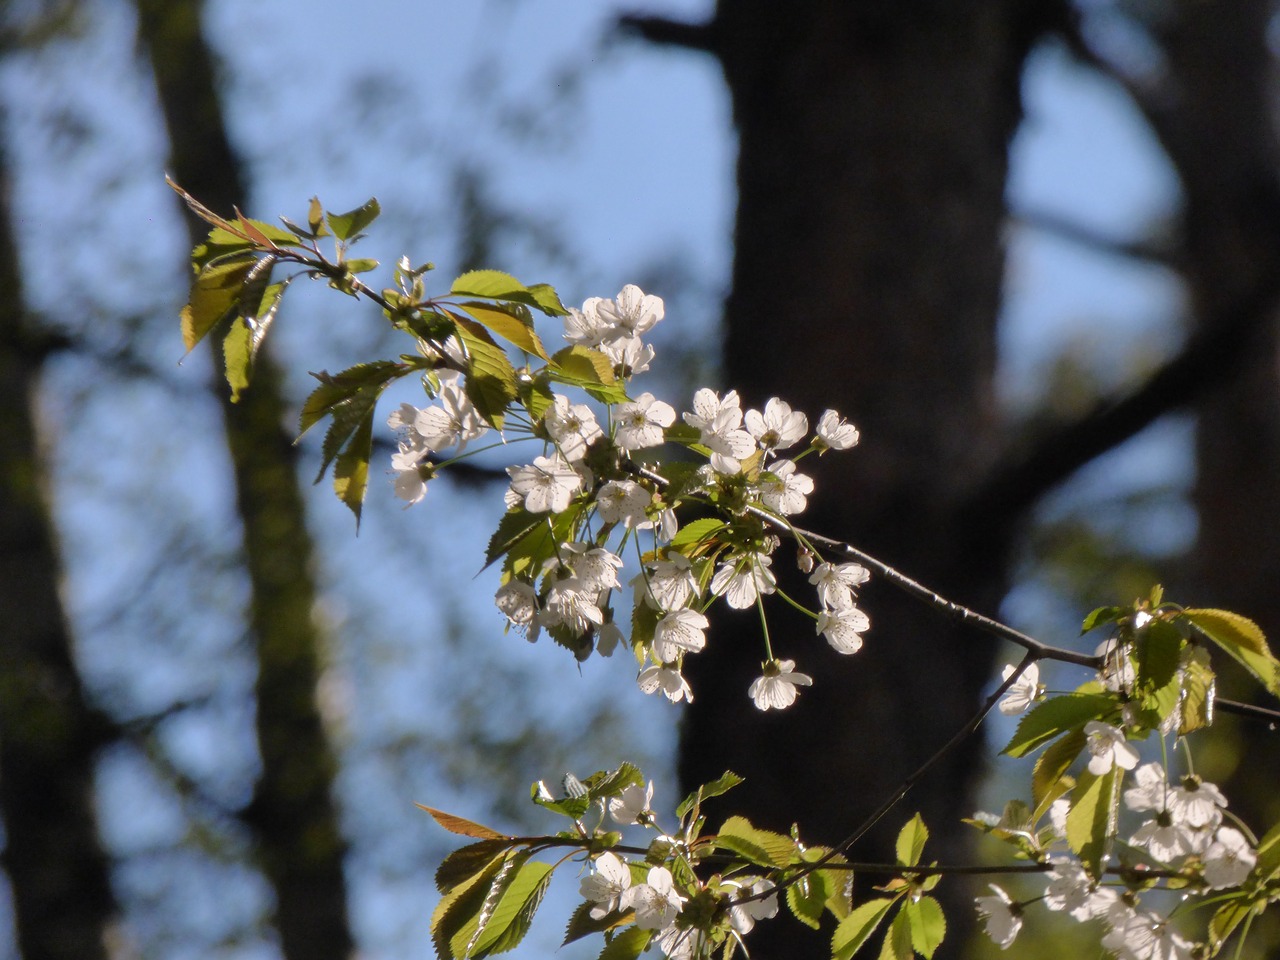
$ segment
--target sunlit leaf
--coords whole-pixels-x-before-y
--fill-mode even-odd
[[[376,198],[372,198],[356,209],[340,214],[328,213],[326,218],[329,228],[337,239],[344,242],[349,241],[356,237],[381,214],[380,206]]]
[[[925,896],[916,900],[908,899],[903,905],[911,935],[913,949],[928,960],[945,937],[946,929],[946,921],[941,905],[933,897]]]
[[[849,960],[875,932],[896,900],[889,898],[881,898],[868,901],[855,908],[837,927],[832,940],[832,960]]]
[[[1072,730],[1048,747],[1038,759],[1033,769],[1032,784],[1032,796],[1038,810],[1044,807],[1046,797],[1057,790],[1069,768],[1085,747],[1087,740],[1082,728]]]
[[[716,836],[716,846],[735,852],[757,865],[768,867],[778,867],[785,866],[792,861],[797,849],[796,841],[784,835],[755,827],[744,817],[733,815],[722,824]]]
[[[490,839],[479,841],[461,848],[448,855],[436,870],[435,881],[440,893],[447,894],[459,885],[469,882],[477,873],[481,873],[497,858],[503,855],[511,847],[511,841],[504,839]]]
[[[1085,771],[1072,795],[1072,805],[1067,818],[1067,840],[1070,847],[1079,857],[1083,866],[1095,879],[1100,877],[1109,842],[1115,831],[1117,769],[1113,769],[1100,777]]]
[[[372,404],[367,413],[359,422],[335,460],[333,485],[336,496],[354,513],[358,526],[367,485],[369,462],[372,448],[373,412]]]
[[[250,254],[203,267],[194,281],[188,304],[181,310],[181,325],[185,349],[190,351],[221,321],[238,308],[245,281],[256,261]]]
[[[1280,697],[1280,663],[1272,656],[1263,633],[1256,623],[1249,619],[1229,611],[1213,609],[1184,609],[1178,616],[1190,622],[1201,632],[1240,663],[1274,695]]]
[[[464,388],[467,396],[483,419],[496,429],[502,429],[506,408],[518,396],[515,370],[505,352],[493,341],[482,325],[452,313],[459,335],[466,348],[470,364]]]
[[[897,859],[900,864],[911,866],[917,865],[928,837],[928,830],[918,812],[901,829],[897,838],[895,847]]]
[[[505,835],[488,827],[462,817],[420,804],[414,804],[420,809],[430,814],[435,821],[442,827],[452,833],[469,837],[488,840],[504,840],[508,839]]]
[[[521,305],[496,304],[468,301],[458,304],[460,308],[493,333],[527,353],[547,360],[545,348],[534,329],[527,309]]]
[[[1002,752],[1012,757],[1022,757],[1068,730],[1082,727],[1090,720],[1106,718],[1118,710],[1116,702],[1110,697],[1088,694],[1071,694],[1053,698],[1039,704],[1021,719],[1013,736]]]

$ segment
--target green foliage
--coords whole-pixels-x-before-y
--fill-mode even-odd
[[[1119,712],[1115,699],[1107,696],[1077,693],[1052,698],[1033,708],[1019,723],[1013,736],[1002,752],[1013,757],[1022,757],[1066,732],[1072,730],[1080,730],[1089,720],[1104,720]]]
[[[1242,616],[1228,611],[1212,609],[1183,609],[1178,618],[1190,623],[1243,666],[1273,695],[1280,697],[1280,665],[1270,651],[1263,633],[1256,623]]]
[[[832,952],[833,960],[849,960],[874,934],[898,899],[895,898],[876,898],[863,903],[842,920],[835,931],[832,942]]]

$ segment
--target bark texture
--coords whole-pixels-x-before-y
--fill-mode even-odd
[[[733,283],[726,305],[726,378],[753,406],[779,394],[813,417],[833,406],[861,427],[864,440],[855,451],[804,462],[818,483],[805,524],[853,542],[960,601],[991,612],[1003,593],[1005,548],[1014,517],[960,515],[956,507],[994,448],[992,380],[1003,262],[1001,237],[1008,144],[1020,116],[1018,80],[1025,53],[1040,24],[1025,21],[1020,4],[864,3],[814,0],[796,7],[757,2],[721,3],[714,26],[740,138]],[[747,778],[732,798],[763,826],[786,831],[793,816],[810,842],[838,843],[973,714],[991,666],[992,646],[952,628],[932,612],[873,583],[862,595],[874,623],[862,651],[844,659],[829,651],[809,620],[771,611],[774,652],[812,665],[816,681],[785,714],[760,714],[745,696],[762,660],[754,620],[743,619],[742,644],[714,643],[688,667],[697,696],[683,727],[679,770],[687,787],[732,769]],[[977,769],[974,744],[953,754],[859,846],[857,859],[892,859],[892,836],[917,809],[935,832],[927,857],[946,861],[959,854],[954,814]],[[828,941],[775,921],[753,933],[752,957],[818,956]],[[953,945],[962,938],[970,906],[948,910]],[[813,590],[793,575],[786,587],[803,597]],[[786,547],[774,563],[789,565]]]
[[[345,846],[333,797],[337,761],[325,732],[315,696],[322,663],[322,638],[313,616],[316,590],[312,568],[312,542],[307,527],[278,366],[265,353],[256,361],[253,387],[233,405],[217,371],[252,594],[250,620],[258,661],[256,726],[263,771],[244,819],[255,834],[257,853],[277,899],[275,919],[285,960],[346,960],[353,952],[343,865]],[[183,186],[211,208],[229,215],[233,204],[243,205],[245,193],[238,162],[224,125],[211,54],[201,33],[202,3],[197,0],[137,0],[140,36],[151,59],[162,109],[170,133],[173,173]],[[202,239],[208,226],[192,223],[192,241]]]

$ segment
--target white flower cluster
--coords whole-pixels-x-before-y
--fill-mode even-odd
[[[717,597],[736,610],[750,608],[777,589],[771,561],[780,539],[767,531],[764,516],[782,523],[805,509],[814,481],[796,468],[800,457],[856,446],[859,431],[832,410],[824,412],[811,438],[808,418],[777,397],[758,409],[743,410],[738,395],[701,388],[693,396],[692,409],[678,417],[675,408],[646,392],[608,405],[603,414],[560,393],[551,393],[534,420],[519,428],[510,416],[503,440],[510,443],[522,431],[546,445],[530,464],[511,466],[505,500],[510,515],[548,518],[544,529],[557,540],[540,556],[507,565],[495,601],[510,623],[533,641],[544,631],[579,655],[610,655],[624,637],[610,601],[621,588],[622,548],[642,532],[652,537],[652,549],[640,553],[641,571],[628,581],[636,596],[630,643],[639,663],[638,684],[645,693],[660,692],[673,702],[693,699],[681,670],[684,657],[706,647],[707,609]],[[564,337],[573,346],[603,352],[622,384],[650,368],[655,350],[642,339],[665,314],[662,300],[628,284],[613,301],[594,297],[564,318]],[[389,421],[407,434],[394,461],[397,493],[411,503],[421,500],[430,471],[422,465],[426,454],[453,445],[459,452],[485,428],[455,375],[440,374],[439,405],[420,410],[404,404]],[[809,579],[817,589],[816,631],[841,653],[856,653],[871,623],[856,605],[856,590],[869,576],[859,564],[820,562]],[[638,469],[630,458],[674,439],[705,455],[709,462],[671,494],[655,472]],[[794,670],[794,661],[775,658],[766,643],[762,674],[750,687],[749,694],[761,710],[788,707],[811,678]],[[680,540],[675,505],[692,500],[720,508],[725,535]],[[806,546],[800,553],[812,567],[815,551]],[[808,438],[798,456],[781,456]]]
[[[590,904],[589,915],[594,921],[634,911],[631,921],[640,929],[654,932],[653,940],[665,956],[674,960],[692,960],[703,953],[705,932],[692,925],[681,925],[681,915],[686,904],[706,888],[681,889],[668,867],[631,863],[609,850],[593,859],[591,872],[580,883],[579,894]],[[721,900],[731,928],[737,937],[745,936],[759,920],[772,918],[778,913],[778,900],[773,881],[757,876],[742,876],[729,879],[717,877],[710,881]],[[632,784],[608,804],[609,816],[620,825],[641,825],[656,829],[651,805],[653,786],[651,781],[646,790]],[[678,847],[678,840],[661,835],[658,841]],[[702,883],[691,875],[690,881],[696,885]]]

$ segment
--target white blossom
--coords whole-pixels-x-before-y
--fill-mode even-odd
[[[711,590],[713,594],[724,597],[729,606],[738,609],[746,609],[753,605],[759,596],[774,593],[777,580],[769,569],[771,562],[770,557],[754,554],[745,554],[730,559],[720,565],[711,581]]]
[[[653,394],[645,392],[634,400],[617,406],[613,415],[617,426],[614,439],[620,449],[628,452],[661,445],[664,441],[663,428],[671,426],[675,420],[675,411],[669,404],[655,399]]]
[[[655,295],[646,295],[637,285],[629,284],[623,287],[615,300],[597,300],[594,305],[596,314],[615,331],[631,336],[636,336],[646,333],[664,317],[665,310],[663,300]]]
[[[580,882],[580,894],[584,899],[596,904],[589,911],[590,918],[598,920],[620,908],[622,899],[631,884],[631,875],[629,867],[612,852],[604,852],[593,863],[594,871]]]
[[[636,681],[642,692],[650,694],[660,690],[672,703],[684,700],[692,703],[693,697],[691,688],[678,669],[667,665],[650,664],[641,670]]]
[[[686,423],[700,430],[700,442],[711,451],[711,465],[715,471],[724,474],[737,473],[741,468],[741,461],[756,449],[755,439],[741,427],[742,415],[737,391],[730,391],[721,399],[709,388],[701,388],[695,394],[693,400],[694,412],[682,414]]]
[[[1001,949],[1006,949],[1012,944],[1021,928],[1023,920],[1020,904],[1012,900],[1006,892],[995,884],[988,884],[994,895],[976,897],[977,912],[984,922],[986,933]]]
[[[597,297],[586,300],[581,310],[570,308],[568,314],[562,319],[565,327],[564,339],[572,343],[593,348],[598,347],[613,331],[613,324],[599,314],[598,305],[604,301]]]
[[[859,432],[857,428],[841,417],[836,411],[828,409],[820,416],[816,429],[816,433],[819,449],[844,450],[852,448],[859,442]]]
[[[566,568],[583,583],[585,589],[597,593],[610,589],[620,589],[621,585],[616,572],[624,567],[624,560],[604,547],[595,547],[589,543],[573,542],[561,545],[561,559],[551,561],[551,565]]]
[[[601,656],[610,657],[620,642],[625,642],[625,638],[621,629],[614,621],[610,620],[600,626],[597,631],[596,640],[596,650]]]
[[[1093,916],[1090,897],[1093,891],[1093,883],[1087,872],[1079,862],[1070,858],[1060,856],[1051,858],[1052,868],[1048,874],[1049,882],[1045,894],[1045,906],[1052,911],[1064,911],[1080,922],[1089,919]]]
[[[1168,808],[1169,789],[1164,768],[1159,763],[1151,762],[1138,767],[1134,773],[1135,785],[1124,791],[1124,802],[1129,809],[1138,812],[1150,810],[1162,811]]]
[[[756,899],[750,899],[775,889],[775,883],[765,878],[753,878],[749,885],[745,881],[737,882],[738,889],[730,896],[730,905],[727,911],[730,924],[739,935],[746,936],[758,920],[770,919],[777,915],[779,907],[776,893]]]
[[[553,457],[537,457],[532,465],[507,468],[512,479],[510,487],[512,493],[522,498],[526,509],[533,513],[551,512],[559,513],[567,509],[570,501],[583,485],[583,477],[566,461],[558,455]]]
[[[645,602],[654,608],[662,610],[677,609],[686,605],[696,588],[691,561],[683,554],[672,552],[667,560],[656,561],[648,572],[639,574],[632,581],[633,588],[639,593],[643,591]]]
[[[795,663],[791,660],[775,660],[766,664],[762,675],[753,681],[748,692],[756,707],[763,711],[775,708],[784,709],[794,703],[798,695],[797,686],[808,686],[812,684],[812,678],[804,674],[794,672]]]
[[[753,408],[745,412],[744,419],[745,427],[762,449],[769,451],[788,448],[804,437],[808,430],[808,419],[803,413],[792,410],[789,404],[775,396],[767,401],[763,414]]]
[[[593,627],[604,623],[603,614],[598,605],[599,590],[577,577],[557,581],[551,588],[546,598],[544,610],[539,614],[538,620],[546,627],[565,626],[576,636],[581,636]]]
[[[643,487],[631,480],[610,480],[601,487],[596,496],[596,504],[599,517],[606,523],[621,523],[628,528],[640,527],[646,523],[646,511],[652,501],[652,495]]]
[[[682,908],[684,899],[675,889],[672,875],[665,867],[655,866],[650,869],[645,883],[634,885],[627,890],[622,899],[623,907],[635,910],[635,925],[641,929],[659,931],[671,925]]]
[[[604,435],[592,409],[585,404],[572,404],[567,395],[553,395],[553,405],[544,413],[544,423],[548,433],[557,446],[562,456],[569,462],[575,462],[584,458],[590,444]]]
[[[1257,863],[1257,855],[1243,834],[1233,827],[1223,826],[1218,828],[1213,841],[1203,854],[1204,879],[1211,889],[1221,889],[1238,886],[1243,883]]]
[[[1218,787],[1211,783],[1201,781],[1198,777],[1190,776],[1183,779],[1182,783],[1170,790],[1168,803],[1170,811],[1176,818],[1193,828],[1215,827],[1221,820],[1221,809],[1227,807],[1227,800]]]
[[[626,336],[606,340],[599,348],[610,360],[618,376],[628,378],[648,371],[655,355],[653,346],[643,343],[638,336]]]
[[[1088,771],[1098,777],[1108,773],[1115,765],[1125,770],[1133,769],[1137,765],[1139,757],[1137,750],[1126,739],[1123,731],[1115,726],[1095,720],[1087,722],[1083,730],[1087,736],[1087,748],[1091,758],[1088,764]]]
[[[1130,647],[1126,644],[1120,644],[1114,637],[1104,641],[1095,648],[1095,655],[1103,658],[1103,666],[1099,673],[1099,680],[1107,691],[1113,692],[1130,691],[1136,682],[1136,671],[1130,656]]]
[[[795,473],[795,463],[789,460],[781,460],[769,465],[759,481],[760,497],[765,506],[784,516],[801,513],[807,506],[807,495],[812,493],[814,486],[812,478],[804,474]]]
[[[1130,839],[1131,844],[1148,850],[1154,858],[1162,863],[1169,864],[1192,851],[1194,840],[1188,827],[1184,824],[1174,820],[1166,810],[1155,818],[1144,822]]]
[[[532,585],[520,580],[511,580],[501,586],[495,595],[495,604],[513,625],[527,626],[537,611],[537,600],[535,591]]]
[[[468,442],[481,436],[489,430],[487,425],[467,396],[463,387],[462,376],[457,370],[443,370],[437,375],[441,385],[437,397],[440,405],[433,405],[418,411],[412,426],[431,450],[439,450],[456,445],[459,453],[465,449]]]
[[[869,571],[861,565],[853,562],[834,564],[822,562],[813,571],[809,578],[809,583],[816,586],[820,603],[823,607],[832,608],[852,605],[855,598],[855,588],[867,581],[870,576]]]
[[[654,789],[652,779],[644,789],[634,783],[624,788],[619,795],[610,799],[608,804],[610,817],[620,825],[646,824],[653,816],[651,805]]]
[[[1114,924],[1112,928],[1102,939],[1102,945],[1116,954],[1117,960],[1191,960],[1193,944],[1174,931],[1167,920],[1148,913],[1134,913]]]
[[[705,631],[709,625],[708,617],[688,607],[666,613],[655,626],[652,647],[655,658],[667,663],[674,662],[681,651],[696,652],[701,651],[705,646]]]
[[[820,611],[816,625],[816,632],[824,635],[831,647],[841,654],[855,654],[861,647],[863,643],[862,633],[869,629],[870,623],[868,616],[854,605],[850,604]]]
[[[1023,712],[1038,699],[1040,693],[1038,664],[1033,662],[1025,668],[1019,677],[1008,689],[1005,696],[998,705],[999,712],[1007,716],[1014,716]],[[1014,664],[1004,666],[1002,680],[1008,680],[1017,668]]]

